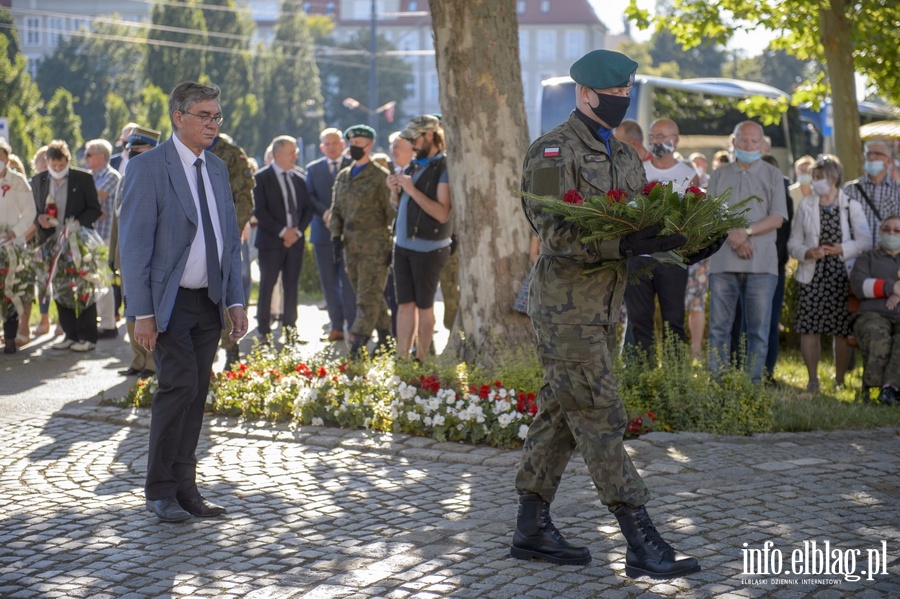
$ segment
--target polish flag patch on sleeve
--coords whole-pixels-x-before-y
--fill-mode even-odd
[[[560,148],[558,147],[548,147],[543,150],[543,157],[559,157]]]

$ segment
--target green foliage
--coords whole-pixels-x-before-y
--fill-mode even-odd
[[[186,81],[199,81],[202,74],[206,73],[206,61],[207,55],[203,48],[207,43],[206,26],[203,12],[196,0],[173,0],[175,1],[154,4],[151,14],[151,23],[162,28],[149,30],[145,70],[147,81],[168,92],[180,83]]]
[[[359,123],[370,123],[370,115],[361,109],[350,109],[343,105],[343,100],[350,96],[372,111],[390,101],[397,102],[394,110],[397,117],[394,123],[387,122],[384,111],[378,115],[376,120],[377,144],[387,148],[387,136],[395,130],[400,129],[407,118],[415,115],[405,115],[402,102],[408,95],[407,87],[413,82],[409,66],[401,57],[387,55],[387,51],[394,49],[393,44],[380,34],[376,39],[376,62],[378,71],[377,92],[374,106],[370,106],[369,84],[371,32],[366,29],[359,31],[348,41],[338,46],[340,54],[333,56],[325,55],[317,59],[322,79],[330,84],[326,86],[325,111],[328,122],[337,123],[343,128]]]
[[[0,34],[0,115],[6,115],[9,119],[9,140],[14,152],[27,162],[37,147],[50,140],[50,133],[44,117],[41,112],[44,106],[37,86],[33,82],[26,69],[27,61],[23,54],[16,55],[13,60],[9,60],[9,37]]]
[[[106,99],[110,92],[124,98],[128,106],[138,106],[144,81],[141,72],[134,65],[143,63],[146,55],[146,44],[124,41],[135,38],[144,39],[145,31],[125,25],[99,22],[94,25],[92,35],[74,35],[68,38],[62,38],[53,53],[41,62],[38,68],[36,80],[45,101],[49,101],[58,88],[66,88],[74,97],[74,110],[82,118],[84,135],[89,139],[100,137],[105,128]],[[116,139],[121,128],[115,130],[115,135],[106,139]],[[122,125],[135,119],[129,117]]]
[[[640,42],[628,40],[623,42],[619,45],[618,50],[636,61],[639,65],[639,71],[642,75],[665,77],[676,79],[680,77],[678,62],[671,60],[660,62],[655,62],[651,56],[649,42]]]
[[[618,378],[619,392],[631,416],[651,413],[655,416],[657,430],[684,431],[701,431],[723,434],[748,434],[770,431],[773,425],[772,412],[773,397],[764,387],[753,385],[747,372],[729,367],[713,378],[706,366],[691,359],[689,346],[673,339],[673,335],[666,335],[661,346],[657,346],[658,354],[649,358],[630,350],[617,362],[615,371]]]
[[[319,133],[324,126],[322,106],[323,102],[319,74],[312,51],[312,34],[300,0],[285,0],[282,5],[282,13],[275,27],[275,38],[270,52],[259,56],[256,65],[258,100],[260,104],[259,118],[256,125],[260,131],[258,154],[277,135],[289,135],[303,139],[305,143],[317,142]]]
[[[812,60],[802,60],[781,49],[774,49],[769,47],[761,55],[738,60],[730,76],[740,79],[760,82],[790,93],[806,82],[814,80],[818,73],[824,72],[822,65]]]
[[[58,87],[47,105],[48,124],[54,138],[66,141],[74,154],[80,149],[84,141],[81,131],[81,119],[74,111],[74,99],[70,91]]]
[[[113,92],[109,92],[106,97],[105,104],[104,121],[105,125],[100,137],[109,140],[117,140],[123,128],[127,123],[132,121],[131,113],[124,99],[120,96]]]
[[[0,31],[7,40],[8,44],[6,48],[6,59],[13,62],[20,51],[20,43],[15,25],[15,20],[7,8],[0,7]]]
[[[135,112],[136,122],[156,130],[161,131],[161,140],[165,140],[171,135],[172,127],[168,112],[168,93],[161,88],[155,85],[149,85],[142,90],[141,99],[141,103],[138,110]]]
[[[656,30],[647,43],[649,50],[649,55],[654,65],[660,65],[667,62],[675,62],[678,66],[679,78],[714,77],[721,77],[724,63],[727,57],[721,46],[707,39],[701,40],[700,44],[686,49],[676,42],[675,36],[669,30]],[[646,73],[642,65],[641,72]]]
[[[322,296],[317,265],[315,258],[313,245],[310,240],[309,229],[304,236],[305,242],[303,267],[302,267],[298,284],[299,289],[302,294],[307,297],[313,296],[318,297]]]

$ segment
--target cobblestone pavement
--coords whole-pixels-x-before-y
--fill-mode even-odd
[[[892,429],[852,433],[762,435],[748,438],[654,433],[627,446],[656,497],[648,506],[664,536],[678,549],[701,558],[703,572],[677,581],[630,580],[623,573],[624,547],[612,517],[597,500],[582,461],[573,461],[553,510],[555,521],[570,539],[588,544],[595,560],[588,566],[560,566],[509,559],[507,546],[515,518],[513,475],[518,453],[402,436],[313,427],[294,428],[211,418],[200,445],[200,470],[205,494],[230,509],[227,518],[164,525],[144,511],[141,487],[145,470],[148,416],[145,411],[74,405],[53,415],[0,419],[0,597],[295,597],[482,598],[529,597],[564,598],[685,597],[900,597],[898,510],[898,438]],[[829,542],[833,570],[863,575],[857,583],[840,574],[788,576],[744,575],[742,548],[763,549],[766,540],[774,543],[764,561],[775,568],[779,551],[783,568],[792,569],[791,553],[808,541]],[[870,571],[884,541],[888,564],[880,564],[871,581],[862,571]]]
[[[624,575],[624,542],[611,515],[598,500],[581,459],[573,460],[552,510],[555,522],[571,541],[589,545],[594,559],[589,566],[561,566],[510,559],[507,554],[517,507],[513,484],[518,452],[357,431],[208,419],[199,448],[201,485],[207,497],[229,508],[227,518],[163,525],[144,510],[142,484],[146,466],[148,413],[96,406],[96,394],[121,395],[126,387],[115,370],[127,366],[128,348],[121,340],[104,342],[89,359],[66,352],[44,352],[45,339],[14,356],[0,358],[0,597],[142,598],[146,597],[463,598],[804,597],[900,597],[900,438],[894,430],[762,435],[746,437],[653,433],[626,445],[655,497],[647,507],[665,538],[680,551],[699,557],[704,571],[676,581],[631,580]],[[811,561],[828,541],[828,575]],[[745,552],[770,568],[753,575],[745,566]],[[313,307],[300,322],[323,318]],[[786,574],[806,564],[809,574]],[[305,338],[318,337],[318,321]]]

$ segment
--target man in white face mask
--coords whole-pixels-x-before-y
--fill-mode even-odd
[[[849,198],[859,201],[862,205],[870,230],[874,232],[873,239],[873,247],[877,246],[880,236],[880,222],[890,214],[900,214],[900,186],[891,175],[894,164],[892,145],[888,141],[874,140],[865,144],[864,176],[849,182],[844,186],[844,191]]]

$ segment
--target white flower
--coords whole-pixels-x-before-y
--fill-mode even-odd
[[[444,424],[445,424],[445,418],[444,416],[440,414],[436,414],[433,418],[433,422],[434,426],[440,426]]]
[[[512,405],[509,401],[505,400],[499,400],[494,403],[494,410],[497,414],[508,412],[512,409]]]
[[[324,426],[324,422],[322,418],[318,417],[313,417],[311,421],[311,425],[314,426]]]
[[[426,416],[425,418],[424,416],[423,423],[427,426],[432,426],[433,422],[431,417],[430,416]]]
[[[502,427],[506,427],[514,421],[514,416],[509,413],[503,413],[498,418],[498,424]]]
[[[419,421],[420,417],[421,416],[417,413],[412,411],[408,411],[406,414],[407,419],[411,422]]]
[[[500,388],[498,391],[497,395],[501,398],[505,398],[509,395],[508,394],[507,390],[504,388]]]
[[[519,426],[518,437],[523,440],[526,438],[529,429],[528,425],[523,424]]]

